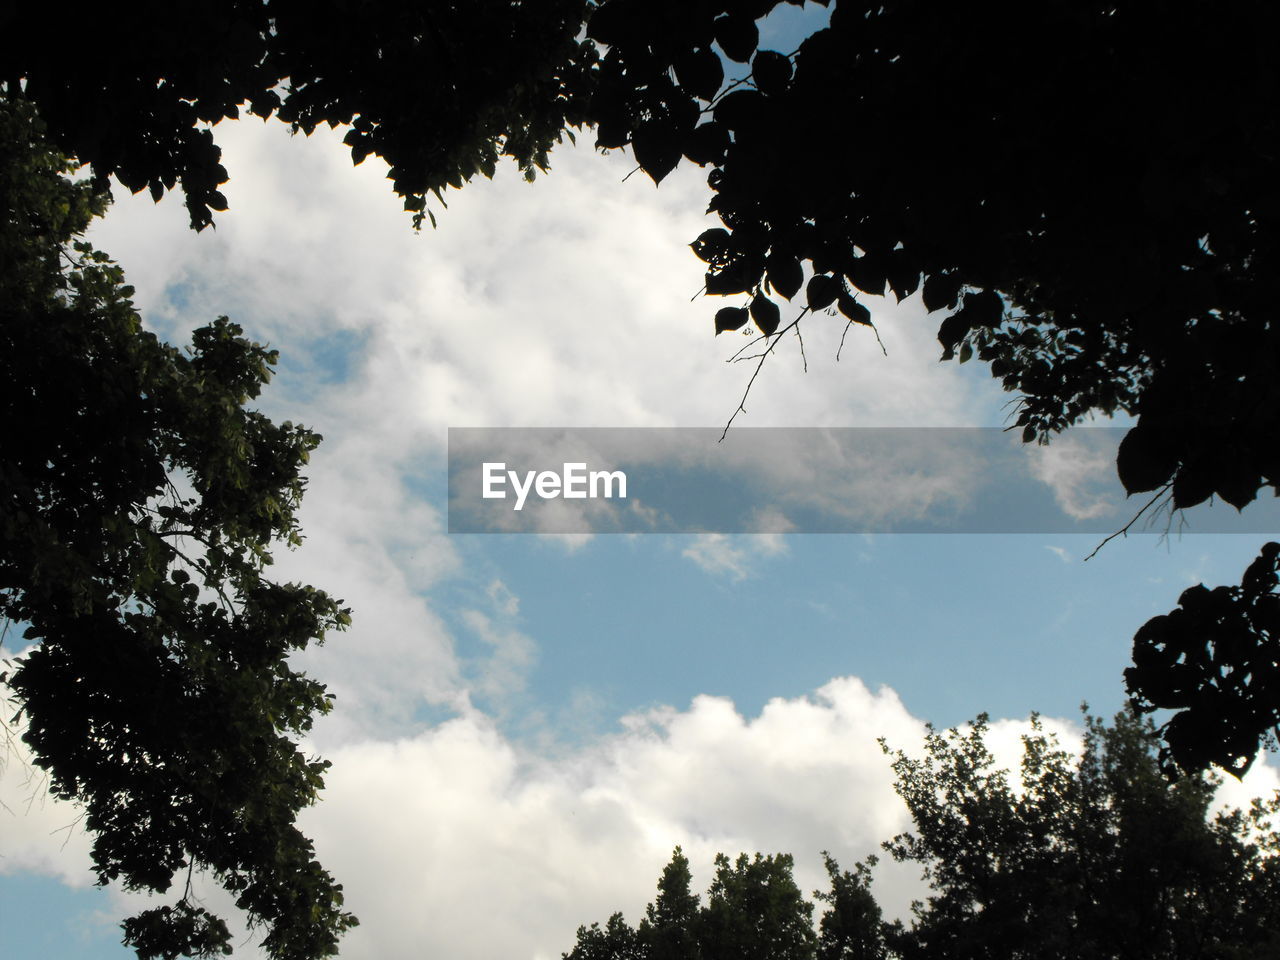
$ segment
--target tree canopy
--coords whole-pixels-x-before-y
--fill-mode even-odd
[[[0,192],[6,208],[0,234],[0,407],[7,430],[0,470],[0,618],[23,625],[30,648],[7,676],[35,763],[47,771],[51,794],[82,806],[97,880],[163,894],[178,879],[182,895],[125,921],[125,941],[144,958],[231,953],[228,925],[196,902],[190,887],[195,870],[211,875],[229,891],[253,924],[266,926],[265,950],[279,960],[308,960],[336,953],[337,938],[356,920],[342,909],[342,889],[315,859],[312,844],[294,824],[298,811],[315,801],[327,763],[304,755],[297,741],[332,704],[324,686],[289,667],[287,656],[350,622],[342,603],[307,585],[275,583],[264,574],[274,542],[299,543],[295,514],[306,483],[300,473],[321,438],[298,424],[276,424],[248,406],[269,379],[277,354],[247,340],[225,316],[196,331],[187,354],[143,330],[120,268],[80,237],[109,200],[93,183],[69,179],[73,165],[43,141],[42,124],[24,100],[0,98]]]
[[[1158,769],[1156,730],[1132,713],[1122,713],[1110,726],[1088,717],[1083,754],[1071,756],[1034,719],[1016,778],[998,766],[987,744],[988,724],[982,716],[966,730],[929,731],[922,754],[891,750],[898,793],[907,804],[915,829],[882,844],[895,859],[920,865],[931,892],[907,921],[885,921],[870,886],[874,856],[848,872],[824,854],[831,888],[814,896],[826,905],[815,931],[812,904],[798,894],[789,855],[718,858],[706,906],[691,892],[688,862],[678,848],[658,884],[658,896],[635,929],[616,913],[604,926],[581,927],[567,960],[662,960],[687,957],[750,957],[805,960],[908,960],[984,958],[1185,958],[1271,955],[1279,946],[1280,880],[1275,859],[1280,840],[1271,824],[1280,802],[1258,803],[1249,811],[1210,812],[1216,783],[1201,774],[1172,784]]]
[[[982,361],[1018,402],[1013,422],[1027,440],[1043,440],[1095,413],[1135,416],[1116,463],[1125,489],[1183,509],[1216,497],[1241,509],[1267,487],[1280,491],[1280,333],[1273,316],[1280,294],[1278,130],[1280,84],[1271,47],[1280,12],[1265,0],[1222,4],[1043,3],[829,0],[830,22],[790,51],[760,49],[758,22],[783,0],[562,0],[400,4],[221,0],[180,21],[155,3],[133,4],[109,18],[69,22],[54,8],[27,4],[6,13],[0,38],[8,91],[35,102],[61,149],[135,191],[182,188],[197,229],[226,204],[217,187],[227,178],[210,125],[241,113],[278,117],[305,133],[322,124],[344,127],[354,162],[381,156],[416,225],[435,214],[426,208],[508,154],[532,177],[559,138],[592,126],[599,149],[628,148],[657,183],[684,159],[705,166],[721,226],[694,239],[693,251],[707,263],[706,293],[731,299],[714,313],[717,332],[755,324],[770,356],[775,343],[814,313],[838,313],[849,325],[871,323],[863,294],[921,295],[927,309],[940,312],[942,358]],[[1236,773],[1247,767],[1278,703],[1268,683],[1224,679],[1235,649],[1205,635],[1161,649],[1184,683],[1195,673],[1208,704],[1180,703],[1169,746],[1172,764],[1215,762]],[[1168,707],[1167,680],[1149,657],[1128,675],[1136,704]],[[1254,626],[1251,675],[1280,669],[1274,634]],[[56,50],[25,39],[57,35]]]
[[[130,191],[149,190],[155,198],[180,185],[194,227],[202,230],[227,203],[218,187],[228,179],[210,124],[241,115],[277,117],[308,134],[322,124],[348,127],[346,139],[356,163],[372,153],[388,161],[394,188],[422,223],[427,195],[460,186],[479,172],[491,176],[500,155],[512,157],[530,177],[547,166],[547,151],[568,124],[582,123],[578,99],[566,95],[594,60],[594,45],[575,38],[588,8],[585,0],[439,2],[350,4],[328,0],[221,0],[175,14],[169,5],[148,0],[115,10],[111,16],[79,24],[37,4],[20,4],[0,17],[0,55],[11,95],[20,91],[37,104],[54,140],[67,153],[90,165],[100,184],[113,175]],[[30,37],[60,37],[58,45],[32,44]]]

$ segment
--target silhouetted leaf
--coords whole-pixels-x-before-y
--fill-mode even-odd
[[[803,284],[803,268],[798,260],[785,254],[773,253],[765,261],[766,276],[772,289],[788,300],[792,299]]]
[[[729,130],[723,125],[714,121],[697,126],[686,136],[684,144],[684,156],[701,166],[708,164],[719,164],[723,162],[729,142]]]
[[[946,351],[952,351],[971,329],[965,310],[961,310],[945,318],[939,326],[938,339]]]
[[[1176,473],[1172,490],[1173,504],[1177,509],[1184,509],[1199,505],[1214,494],[1214,479],[1211,464],[1202,459],[1197,459],[1188,463],[1184,462]]]
[[[744,63],[750,60],[759,40],[758,30],[753,19],[747,15],[727,14],[715,20],[713,26],[715,39],[729,59]]]
[[[767,96],[776,96],[785,92],[792,76],[793,70],[790,59],[782,53],[770,50],[761,50],[756,53],[752,63],[752,79],[758,89]]]
[[[715,318],[715,326],[716,334],[726,331],[738,330],[747,323],[749,316],[747,308],[733,307],[724,307],[717,311]]]
[[[623,147],[630,142],[630,125],[622,118],[602,120],[596,127],[596,147],[602,149],[614,149]]]
[[[963,283],[959,274],[933,274],[926,279],[923,286],[922,297],[925,308],[930,312],[940,309],[953,307]]]
[[[698,257],[705,262],[710,263],[723,259],[728,248],[730,237],[729,231],[722,228],[712,228],[705,231],[690,245]]]
[[[811,277],[806,287],[806,298],[808,306],[811,311],[817,311],[825,308],[834,302],[841,291],[840,281],[828,275],[819,274]]]
[[[1130,494],[1155,490],[1169,482],[1178,464],[1177,448],[1169,442],[1164,432],[1139,425],[1125,435],[1120,444],[1117,455],[1117,472],[1126,492]]]
[[[756,281],[749,275],[745,264],[740,261],[734,261],[718,272],[708,272],[705,277],[706,291],[709,295],[730,295],[748,292]]]
[[[638,127],[633,136],[632,145],[636,160],[657,185],[676,168],[682,153],[680,139],[672,123],[665,120],[647,122]]]
[[[869,309],[846,293],[841,291],[837,299],[838,310],[851,322],[867,325],[871,325],[871,315]]]
[[[977,292],[966,293],[964,297],[964,310],[969,324],[973,327],[994,327],[999,326],[1003,318],[1003,301],[999,294],[992,290],[988,289]]]
[[[889,260],[886,280],[899,303],[916,291],[919,285],[920,279],[920,271],[913,261],[906,256],[903,251],[895,251]]]
[[[883,295],[886,284],[886,275],[882,261],[878,258],[870,255],[865,255],[848,261],[846,275],[855,288],[866,293],[874,295]]]
[[[757,294],[750,303],[750,313],[758,328],[766,335],[771,335],[778,329],[780,322],[780,308],[770,299],[762,295]]]
[[[1238,450],[1228,450],[1217,460],[1214,487],[1216,495],[1240,511],[1256,498],[1262,479],[1258,471],[1243,460]]]
[[[719,57],[709,48],[699,47],[683,53],[676,57],[674,64],[677,82],[688,92],[705,101],[713,100],[723,82],[724,76],[723,67]]]

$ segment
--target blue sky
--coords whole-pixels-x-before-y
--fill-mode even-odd
[[[415,235],[373,160],[352,171],[338,132],[291,138],[281,125],[247,122],[220,127],[231,208],[204,236],[189,232],[180,200],[122,196],[92,239],[123,263],[146,321],[174,343],[221,313],[282,351],[280,373],[261,401],[269,416],[308,423],[323,434],[302,516],[307,543],[277,560],[279,575],[324,587],[354,606],[355,626],[306,657],[307,668],[339,695],[337,711],[316,727],[313,746],[334,762],[324,800],[303,822],[364,923],[345,940],[344,957],[555,958],[572,945],[574,929],[622,908],[634,921],[676,843],[692,857],[696,882],[706,882],[715,851],[792,851],[803,888],[820,884],[822,848],[851,864],[907,824],[875,737],[910,748],[928,721],[949,726],[988,710],[1007,748],[1031,709],[1043,712],[1070,741],[1081,700],[1108,714],[1122,705],[1121,675],[1134,629],[1172,606],[1187,584],[1236,582],[1262,536],[1129,536],[1084,563],[1099,535],[448,536],[445,529],[445,431],[461,426],[718,427],[733,413],[751,370],[725,361],[742,341],[711,335],[715,303],[689,300],[703,281],[687,243],[707,226],[703,174],[684,166],[657,191],[622,153],[596,157],[588,147],[556,151],[551,174],[529,186],[510,168],[453,196],[437,230]],[[807,374],[793,342],[785,344],[754,387],[742,426],[1002,426],[1007,400],[979,365],[939,364],[935,330],[916,298],[872,306],[889,354],[855,331],[837,363],[838,321],[817,315],[806,328]],[[117,921],[137,905],[132,894],[88,889],[87,839],[73,827],[76,811],[44,798],[13,755],[0,782],[0,954],[119,958]],[[901,909],[920,889],[914,875],[889,867],[876,882],[889,907]],[[1262,765],[1248,787],[1275,787],[1274,768]],[[249,937],[235,955],[257,956]],[[211,907],[226,901],[206,886]]]

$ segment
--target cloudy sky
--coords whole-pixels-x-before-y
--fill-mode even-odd
[[[119,197],[92,239],[124,265],[146,322],[175,344],[221,313],[282,352],[280,369],[261,406],[271,417],[306,422],[326,437],[311,466],[302,549],[278,557],[277,573],[324,587],[354,607],[355,625],[303,661],[338,697],[337,710],[314,729],[314,747],[333,763],[323,800],[302,821],[363,924],[344,940],[343,957],[555,958],[572,946],[576,927],[621,910],[634,922],[676,844],[683,846],[704,889],[715,852],[793,852],[803,890],[821,885],[821,849],[850,866],[907,824],[876,738],[907,748],[919,743],[925,722],[951,726],[989,710],[1007,746],[1034,709],[1073,739],[1081,701],[1108,715],[1122,704],[1121,674],[1135,628],[1170,607],[1187,584],[1236,582],[1262,538],[1224,535],[1129,536],[1084,563],[1099,535],[448,535],[445,512],[448,427],[722,427],[742,397],[751,368],[725,361],[743,342],[736,333],[712,337],[713,302],[697,298],[703,267],[686,245],[708,225],[704,176],[686,164],[657,190],[621,152],[601,157],[587,146],[557,150],[550,175],[529,186],[512,167],[452,195],[436,230],[415,234],[374,160],[354,170],[336,132],[292,138],[281,124],[245,121],[217,129],[232,178],[216,231],[192,234],[179,198]],[[939,363],[935,329],[916,298],[871,306],[888,356],[865,330],[852,331],[837,362],[840,321],[820,314],[805,325],[806,372],[795,340],[784,343],[754,386],[740,426],[1002,426],[1007,400],[982,369]],[[137,904],[121,891],[94,889],[76,810],[43,798],[39,782],[11,746],[0,785],[0,954],[120,958],[118,921]],[[1111,469],[1063,443],[1039,467],[1067,502],[1080,481]],[[914,872],[888,866],[876,881],[885,907],[898,912],[920,891]],[[1252,774],[1252,790],[1276,785],[1272,767]],[[257,955],[247,938],[236,956]]]

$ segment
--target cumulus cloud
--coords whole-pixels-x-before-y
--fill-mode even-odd
[[[363,925],[348,937],[343,956],[357,958],[410,953],[457,957],[557,957],[572,945],[575,928],[622,909],[634,920],[652,895],[656,877],[678,843],[691,858],[699,886],[709,882],[712,856],[718,851],[786,851],[795,853],[802,889],[824,886],[819,850],[828,849],[851,864],[905,825],[905,810],[892,791],[891,773],[875,737],[902,743],[919,741],[923,727],[888,689],[873,693],[854,678],[832,681],[810,698],[771,701],[756,718],[744,718],[728,700],[700,696],[687,709],[661,708],[627,717],[620,733],[554,758],[530,753],[508,740],[480,713],[464,715],[412,738],[351,745],[335,753],[323,804],[306,817],[323,861],[341,877]],[[919,891],[912,875],[885,876],[880,895],[901,908]]]
[[[89,835],[83,829],[83,811],[76,805],[56,799],[48,793],[49,779],[46,773],[34,765],[29,751],[21,739],[26,723],[7,723],[14,710],[12,702],[0,696],[0,709],[5,710],[0,727],[0,838],[0,873],[9,874],[29,872],[56,877],[69,886],[84,887],[92,883]],[[8,689],[0,685],[0,694],[8,694]]]

